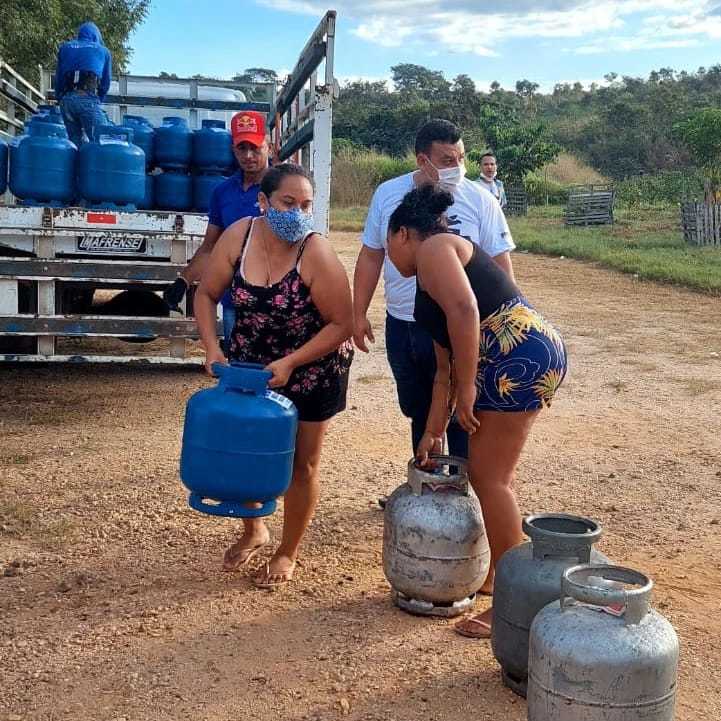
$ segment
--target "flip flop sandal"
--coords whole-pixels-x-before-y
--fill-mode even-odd
[[[225,572],[233,572],[237,571],[242,567],[247,565],[270,541],[251,547],[240,548],[235,554],[230,552],[233,547],[227,549],[224,555],[222,569]]]
[[[464,637],[476,639],[491,639],[491,625],[484,621],[474,618],[467,618],[454,625],[455,632]],[[474,631],[463,628],[463,624],[473,624],[478,627],[478,631]]]
[[[252,579],[252,584],[258,588],[267,589],[271,589],[285,585],[292,581],[296,563],[288,570],[282,573],[271,574],[270,569],[270,562],[266,562],[263,568],[263,572]],[[281,580],[272,582],[258,580],[261,578],[269,579],[271,575],[276,576],[281,576]]]

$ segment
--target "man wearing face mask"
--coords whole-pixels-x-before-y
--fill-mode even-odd
[[[480,187],[491,193],[498,201],[502,208],[506,208],[507,202],[504,185],[497,177],[497,161],[495,157],[492,153],[485,153],[481,158],[481,175],[478,181]]]
[[[354,342],[361,351],[368,352],[366,340],[374,341],[372,328],[366,314],[383,269],[386,305],[386,346],[388,359],[396,382],[399,403],[402,413],[411,420],[412,451],[416,450],[423,434],[431,402],[436,363],[431,336],[416,325],[413,314],[414,310],[416,279],[402,277],[387,257],[387,235],[389,218],[406,194],[415,187],[430,183],[438,185],[454,194],[454,203],[446,213],[450,230],[479,245],[513,278],[510,252],[515,246],[500,205],[486,192],[465,177],[465,151],[459,128],[449,121],[434,119],[422,126],[416,135],[415,148],[418,170],[385,182],[377,188],[371,202],[362,238],[362,246],[356,265],[354,277]],[[450,422],[447,432],[448,448],[452,455],[468,457],[468,436],[456,422]]]
[[[242,111],[235,114],[231,120],[231,132],[234,154],[240,169],[214,189],[209,203],[208,224],[203,242],[180,276],[164,291],[163,296],[171,309],[178,311],[178,306],[191,284],[199,281],[218,240],[225,229],[240,219],[247,217],[257,217],[261,214],[258,198],[262,180],[268,168],[270,143],[263,114],[253,111]],[[228,292],[222,296],[224,334],[227,348],[228,337],[235,321],[235,313]]]

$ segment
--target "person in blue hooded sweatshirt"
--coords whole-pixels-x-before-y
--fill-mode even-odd
[[[103,43],[101,33],[93,22],[86,22],[79,26],[77,38],[65,42],[59,47],[55,84],[55,93],[61,109],[70,140],[78,146],[84,141],[93,139],[96,127],[109,123],[108,118],[100,106],[109,89],[111,74],[111,54]]]

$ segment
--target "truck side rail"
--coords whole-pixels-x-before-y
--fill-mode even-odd
[[[329,10],[318,25],[300,55],[299,59],[278,96],[272,109],[269,125],[273,133],[277,155],[281,161],[291,158],[303,164],[313,175],[316,187],[314,207],[315,224],[316,230],[327,234],[329,227],[331,174],[332,101],[337,92],[337,86],[334,76],[334,56],[336,11]],[[318,84],[318,70],[323,63],[323,84]]]
[[[19,134],[23,128],[23,120],[35,112],[38,104],[43,102],[44,98],[41,92],[0,58],[0,137],[7,139]]]
[[[155,77],[141,75],[121,74],[112,78],[112,83],[117,84],[117,92],[113,92],[113,85],[102,103],[106,108],[117,107],[119,111],[119,120],[123,119],[129,106],[139,106],[153,108],[166,108],[171,111],[178,110],[189,110],[189,126],[194,129],[200,126],[198,115],[198,110],[234,112],[249,110],[268,113],[277,94],[273,83],[248,83],[200,78]],[[269,98],[267,102],[212,99],[201,99],[200,94],[203,89],[218,89],[236,91],[247,93],[260,88]],[[41,87],[48,98],[55,99],[54,76],[49,70],[41,69]],[[154,95],[142,92],[131,92],[133,85],[151,84],[164,86],[170,91],[168,95]],[[187,94],[179,97],[172,97],[172,91],[180,89]]]

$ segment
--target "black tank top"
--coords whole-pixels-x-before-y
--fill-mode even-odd
[[[464,268],[477,302],[481,321],[492,314],[504,303],[522,294],[519,289],[504,270],[486,253],[473,243],[473,253]],[[440,305],[422,288],[417,279],[414,314],[414,318],[419,325],[426,329],[437,343],[445,348],[451,349],[446,316]]]

